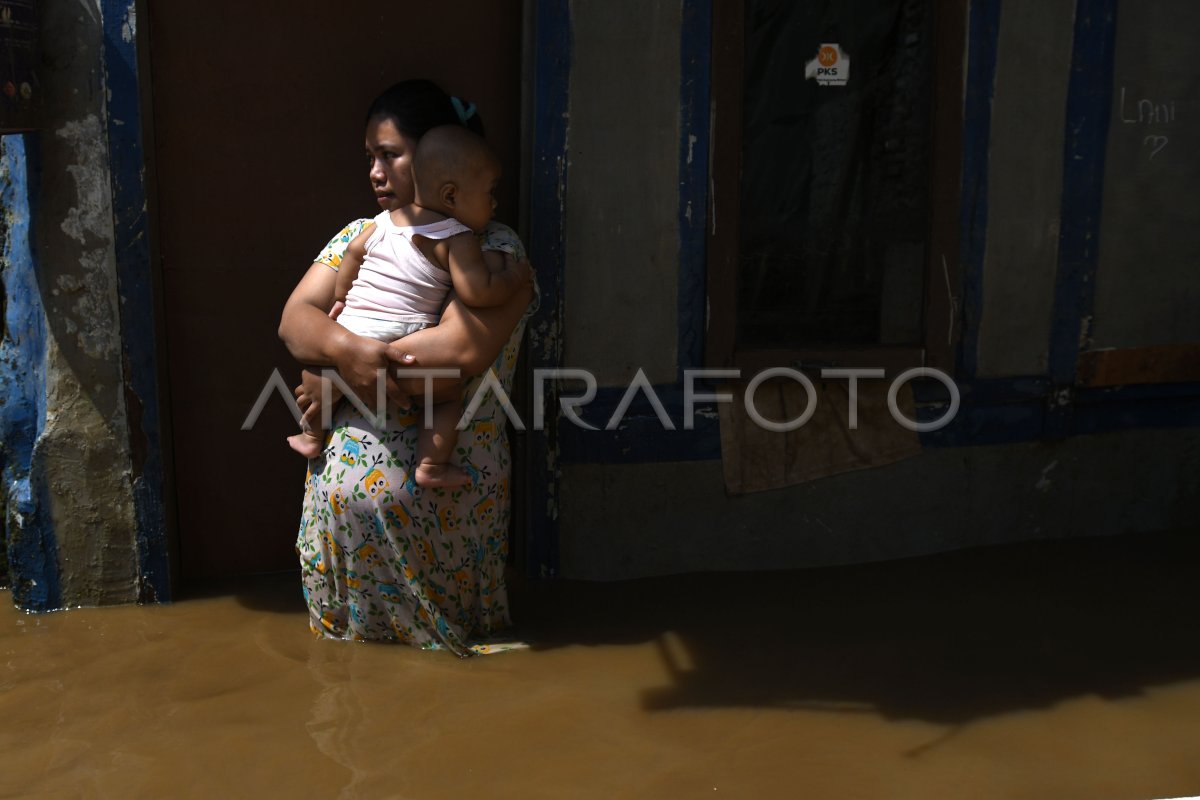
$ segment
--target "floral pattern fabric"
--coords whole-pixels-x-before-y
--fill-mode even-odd
[[[431,649],[445,648],[461,656],[496,650],[482,641],[509,626],[510,618],[504,574],[510,513],[510,455],[506,417],[496,393],[487,389],[471,422],[459,433],[455,461],[474,477],[471,485],[454,489],[422,489],[413,480],[417,435],[424,411],[417,407],[389,408],[382,427],[347,401],[338,404],[322,455],[310,462],[296,547],[312,631],[319,636],[359,640],[391,640]],[[506,394],[511,392],[515,363],[525,323],[522,319],[493,366],[494,375]],[[523,259],[525,250],[512,230],[493,223],[481,238],[485,248],[503,250]],[[362,226],[354,222],[331,241],[318,259],[333,267]],[[474,398],[483,380],[477,376],[464,385],[464,407]]]
[[[348,225],[331,240],[313,261],[326,264],[335,271],[339,269],[350,242],[360,234],[367,225],[372,223],[371,219],[363,218],[354,221]]]

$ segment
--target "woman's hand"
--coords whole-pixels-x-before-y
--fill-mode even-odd
[[[386,394],[396,394],[395,380],[387,371],[391,361],[386,344],[352,335],[344,344],[336,363],[336,370],[329,368],[315,368],[303,370],[301,384],[294,389],[294,395],[302,416],[302,429],[327,429],[329,420],[320,421],[325,393],[329,390],[331,402],[335,402],[344,395],[336,382],[327,391],[325,387],[325,374],[336,371],[341,381],[359,397],[367,408],[372,408],[378,399],[378,388],[381,380]],[[382,346],[383,366],[379,360]]]
[[[325,426],[319,424],[321,415],[324,383],[320,374],[316,370],[304,369],[302,373],[301,384],[294,389],[294,395],[299,409],[302,415],[301,422],[301,429],[307,432],[318,429],[324,429]]]
[[[504,252],[504,265],[506,269],[510,269],[521,278],[520,285],[532,287],[533,283],[534,272],[531,264],[528,259],[518,259],[510,253]]]
[[[389,351],[388,343],[353,334],[339,326],[340,333],[336,334],[337,338],[333,345],[333,363],[346,386],[370,408],[376,403],[381,382],[386,393],[395,394],[395,380],[392,374],[393,356]]]
[[[520,285],[532,284],[534,274],[531,263],[526,259],[518,259],[508,251],[492,250],[484,250],[483,254],[485,262],[490,272],[495,273],[506,271],[511,271],[520,278]]]

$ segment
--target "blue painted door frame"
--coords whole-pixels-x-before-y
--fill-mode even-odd
[[[107,86],[107,128],[113,203],[114,233],[123,351],[126,404],[131,438],[132,478],[139,557],[139,602],[170,601],[172,594],[168,528],[165,509],[166,486],[160,409],[157,319],[154,272],[148,245],[147,195],[143,130],[148,121],[143,112],[143,89],[139,67],[139,42],[144,48],[147,37],[138,33],[137,19],[139,8],[145,20],[145,4],[104,0],[102,7],[104,38],[104,69]]]

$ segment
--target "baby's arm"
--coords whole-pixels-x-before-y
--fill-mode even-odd
[[[337,273],[335,285],[335,302],[344,304],[347,295],[353,283],[357,277],[365,257],[365,244],[373,229],[373,223],[368,223],[359,234],[349,244],[342,259]]]
[[[466,305],[474,307],[493,307],[503,305],[517,289],[530,282],[530,272],[513,269],[513,263],[506,259],[500,259],[499,268],[494,271],[485,259],[475,234],[463,233],[445,240],[448,249],[447,261],[455,292]]]

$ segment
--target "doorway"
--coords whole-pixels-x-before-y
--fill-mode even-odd
[[[274,369],[292,386],[299,371],[275,334],[284,300],[323,245],[348,221],[377,213],[367,182],[363,155],[363,116],[372,97],[397,80],[423,76],[476,103],[509,175],[520,175],[521,0],[471,0],[454,8],[455,42],[444,33],[445,9],[436,5],[351,2],[336,5],[277,0],[250,4],[228,0],[179,0],[149,8],[151,115],[147,160],[152,182],[151,229],[161,284],[167,397],[180,572],[184,582],[295,568],[293,549],[306,465],[283,442],[295,426],[283,398],[271,398],[252,430],[239,430]],[[515,179],[502,185],[496,218],[517,226],[519,185]]]

